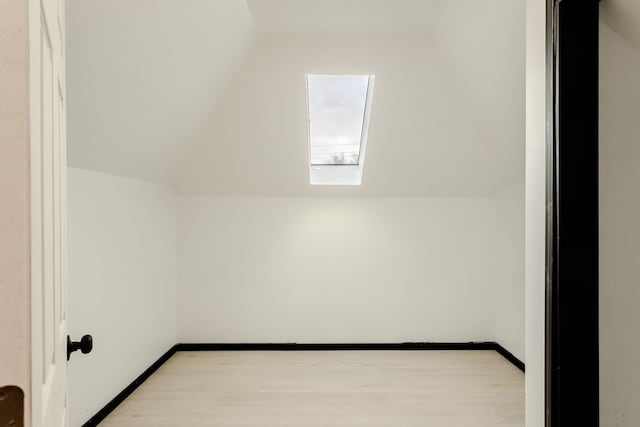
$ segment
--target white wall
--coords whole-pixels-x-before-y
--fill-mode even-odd
[[[638,336],[640,293],[640,168],[638,162],[640,155],[640,51],[605,25],[601,25],[600,60],[600,278],[600,390],[601,426],[640,426],[640,407],[637,402],[640,391],[640,371],[637,357],[640,353],[640,340]]]
[[[526,309],[526,352],[525,356],[526,370],[526,427],[543,427],[545,418],[545,237],[546,201],[545,197],[546,177],[546,34],[546,0],[527,0],[526,61],[526,163],[525,206],[525,287]]]
[[[185,197],[179,197],[178,242],[180,291],[178,313],[180,342],[372,342],[493,340],[493,317],[497,305],[492,293],[494,205],[491,199],[330,199]]]
[[[495,199],[496,209],[495,242],[496,248],[494,253],[495,271],[495,298],[496,304],[495,319],[495,340],[521,360],[525,360],[525,326],[524,247],[525,230],[524,193],[524,185],[507,187],[497,194]]]
[[[86,333],[93,334],[95,350],[89,355],[74,354],[69,364],[69,386],[70,426],[79,426],[97,411],[147,368],[176,342],[175,211],[175,200],[172,192],[165,186],[83,170],[69,168],[69,334],[76,340]]]
[[[522,187],[507,189],[496,198],[440,199],[253,198],[174,196],[169,187],[78,169],[69,169],[70,290],[70,334],[77,340],[84,332],[93,334],[96,348],[90,356],[74,355],[69,367],[69,402],[72,425],[79,425],[98,410],[176,342],[310,342],[497,341],[522,359],[523,228]]]

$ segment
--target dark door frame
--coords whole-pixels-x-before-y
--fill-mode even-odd
[[[548,60],[547,141],[547,228],[546,313],[546,427],[594,427],[599,425],[598,254],[598,138],[599,0],[548,0],[547,7]]]

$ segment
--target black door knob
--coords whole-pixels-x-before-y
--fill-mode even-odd
[[[91,353],[93,346],[93,341],[91,335],[84,335],[79,342],[75,342],[71,340],[70,336],[67,337],[67,360],[69,360],[72,353],[79,350],[84,354]]]

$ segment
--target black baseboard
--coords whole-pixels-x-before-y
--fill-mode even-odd
[[[437,343],[431,342],[407,342],[405,343],[328,343],[324,344],[312,343],[182,343],[177,345],[177,351],[350,351],[373,350],[496,350],[496,343],[492,342]]]
[[[329,343],[325,344],[309,343],[181,343],[176,346],[176,351],[348,351],[371,350],[489,350],[496,351],[521,371],[525,373],[525,364],[497,342],[467,342],[451,343],[429,342],[407,342],[403,343]]]
[[[137,388],[163,364],[178,351],[352,351],[375,350],[402,350],[406,351],[433,350],[492,350],[497,352],[523,372],[525,371],[525,364],[498,343],[494,342],[473,342],[451,343],[425,342],[408,342],[404,343],[331,343],[324,344],[304,343],[179,343],[171,348],[97,413],[82,426],[85,427],[95,427],[102,421]]]
[[[85,427],[92,427],[96,426],[101,422],[118,406],[128,397],[147,379],[170,358],[175,354],[178,345],[174,345],[147,369],[114,398],[110,401],[92,417],[82,425]]]
[[[495,345],[495,351],[496,351],[520,370],[524,373],[525,371],[525,363],[520,360],[510,352],[498,343],[494,343]]]

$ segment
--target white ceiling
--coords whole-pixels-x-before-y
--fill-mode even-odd
[[[524,151],[524,0],[267,0],[68,0],[69,165],[171,184],[183,194],[274,196],[424,197],[429,196],[483,196],[523,181]],[[361,187],[315,187],[309,186],[304,75],[308,73],[376,74],[376,82],[363,183]]]
[[[621,36],[640,50],[640,0],[605,0],[601,2],[600,10],[602,20]]]
[[[176,161],[186,147],[194,128],[208,119],[207,114],[249,44],[253,28],[249,12],[243,0],[69,0],[67,4],[67,61],[69,164],[74,166],[127,176],[169,183],[175,180]]]
[[[396,36],[401,35],[423,35],[431,31],[436,23],[445,4],[446,0],[290,0],[247,0],[258,34],[301,36],[320,35],[332,36],[375,35],[379,36],[384,35]]]

